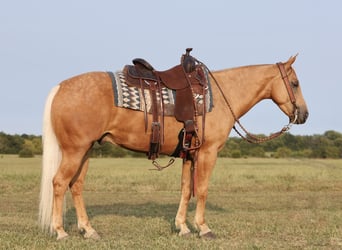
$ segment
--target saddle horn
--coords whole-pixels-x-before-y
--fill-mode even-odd
[[[185,53],[182,57],[182,62],[181,62],[185,72],[188,73],[189,73],[194,71],[196,67],[196,61],[190,54],[190,53],[192,50],[192,48],[187,48],[186,51],[186,55]]]

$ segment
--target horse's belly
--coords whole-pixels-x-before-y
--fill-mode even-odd
[[[151,133],[151,129],[152,119],[151,115],[148,115],[147,126],[147,130],[145,119],[143,112],[120,108],[115,107],[113,111],[115,114],[112,121],[107,135],[104,140],[132,150],[146,152],[149,150]],[[174,151],[178,143],[178,135],[183,126],[183,124],[176,121],[174,117],[164,117],[164,127],[161,126],[161,143],[162,141],[161,153],[170,154]]]

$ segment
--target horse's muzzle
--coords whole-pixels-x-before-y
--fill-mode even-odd
[[[304,109],[299,108],[301,107],[297,107],[297,119],[292,123],[297,124],[304,124],[306,121],[309,115],[309,113],[307,109],[306,108]],[[290,116],[290,120],[293,120],[293,116],[292,119]]]

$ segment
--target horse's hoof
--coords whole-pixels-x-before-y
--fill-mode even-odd
[[[210,231],[208,232],[203,234],[199,236],[201,239],[210,240],[216,239],[216,235]]]
[[[65,233],[62,233],[58,234],[57,238],[57,242],[58,241],[66,240],[69,236],[68,234],[64,232]]]
[[[186,223],[182,223],[174,226],[176,226],[175,232],[178,232],[178,236],[183,237],[187,237],[191,235],[191,231],[190,230],[187,226]]]
[[[180,231],[178,235],[181,237],[187,238],[191,236],[192,234],[189,230],[189,232],[181,233]]]
[[[102,239],[101,238],[97,232],[95,231],[91,231],[93,232],[86,233],[84,234],[84,238],[87,239],[98,240]]]

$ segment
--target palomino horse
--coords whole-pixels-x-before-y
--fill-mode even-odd
[[[149,148],[150,131],[145,133],[144,113],[114,106],[114,98],[111,79],[107,72],[92,72],[76,76],[64,81],[52,89],[47,99],[44,116],[43,143],[43,162],[40,203],[39,221],[44,230],[57,233],[57,239],[62,239],[68,236],[63,227],[63,204],[65,192],[70,188],[77,215],[78,228],[84,232],[84,237],[96,239],[100,237],[90,224],[82,196],[82,192],[89,161],[87,154],[95,141],[106,141],[136,151],[147,152]],[[301,91],[295,70],[291,67],[297,57],[291,57],[288,61],[282,64],[283,70],[276,64],[247,66],[211,72],[211,84],[214,107],[206,116],[205,139],[198,152],[195,190],[197,201],[194,223],[201,237],[214,237],[204,217],[208,188],[208,182],[216,161],[218,152],[222,149],[235,122],[261,100],[271,98],[293,123],[300,124],[304,123],[308,116],[308,110]],[[191,161],[184,160],[181,181],[181,195],[179,207],[175,220],[176,227],[180,230],[179,235],[186,235],[191,232],[186,224],[187,209],[191,195]],[[164,121],[165,139],[160,153],[168,155],[172,154],[178,142],[178,134],[183,125],[174,118],[166,116]],[[152,119],[150,114],[148,118],[150,125]],[[201,122],[198,123],[199,131],[202,127]]]

